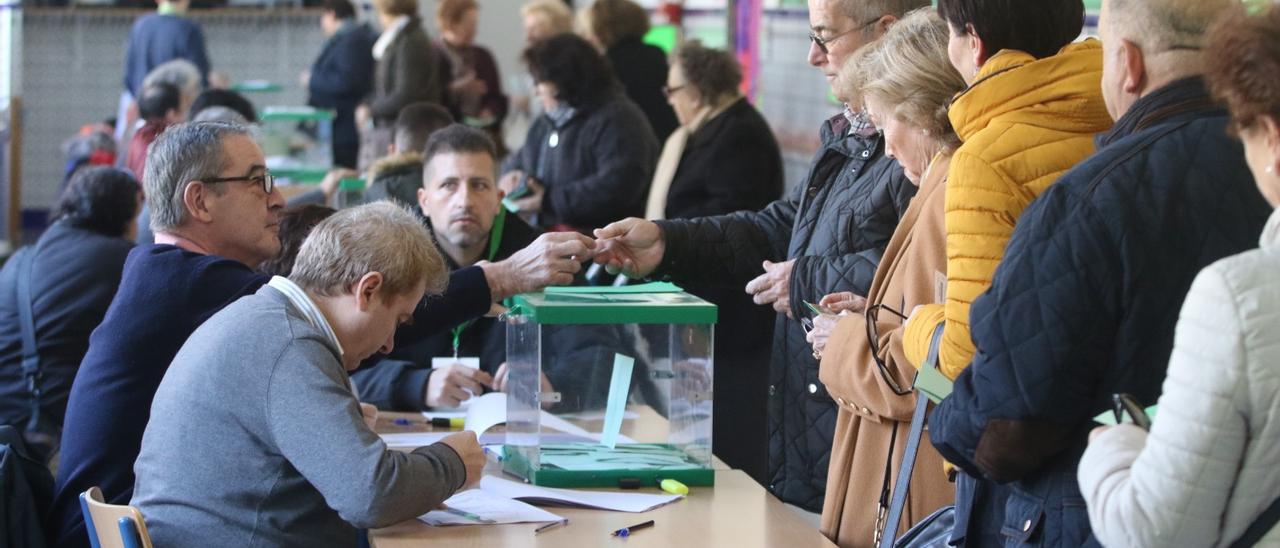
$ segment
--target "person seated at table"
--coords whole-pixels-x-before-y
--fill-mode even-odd
[[[302,246],[290,277],[277,277],[213,315],[183,344],[158,388],[135,469],[137,478],[132,503],[144,513],[152,540],[159,546],[180,546],[199,537],[199,544],[225,546],[275,545],[282,546],[357,545],[360,529],[383,527],[427,513],[456,492],[477,484],[486,460],[473,432],[457,432],[434,444],[407,453],[391,450],[365,423],[347,375],[374,353],[391,351],[396,326],[410,321],[424,294],[441,294],[449,274],[427,231],[412,214],[390,203],[375,203],[344,210],[321,222]]]
[[[453,117],[444,107],[433,103],[419,102],[406,106],[396,118],[393,130],[393,141],[387,147],[387,155],[376,161],[370,166],[367,177],[367,186],[364,197],[365,203],[386,199],[390,199],[410,209],[415,209],[417,202],[417,190],[421,187],[423,166],[422,152],[430,135],[454,122]]]
[[[20,249],[0,268],[0,424],[13,425],[26,433],[27,441],[45,444],[41,449],[53,450],[60,432],[72,382],[89,345],[90,334],[102,320],[120,282],[121,274],[136,233],[136,216],[141,200],[141,187],[135,178],[124,170],[94,165],[78,171],[60,198],[53,223],[34,245]],[[24,307],[29,309],[31,348],[24,344],[28,329],[22,320]],[[33,371],[28,371],[27,358],[35,358]],[[24,298],[22,288],[24,280],[28,291]]]
[[[507,261],[531,270],[560,271],[553,281],[560,286],[573,283],[582,266],[571,256],[574,242],[589,239],[575,233],[542,234],[502,208],[502,193],[496,186],[496,146],[484,131],[457,124],[436,132],[427,143],[425,152],[426,168],[418,192],[418,203],[450,270],[474,265],[482,261]],[[453,407],[487,389],[506,390],[506,331],[504,323],[492,318],[483,318],[401,347],[377,367],[352,375],[363,399],[384,409],[423,410],[438,407]],[[612,355],[619,347],[617,332],[604,326],[543,327],[548,331],[544,355],[556,357],[543,362],[547,367],[542,379],[542,392],[561,391],[563,400],[559,408],[578,408],[592,405],[606,393],[601,383],[607,384]],[[433,359],[458,356],[479,358],[479,369],[456,362],[432,370]]]
[[[285,203],[265,165],[263,153],[250,136],[250,128],[220,123],[186,123],[169,128],[151,147],[144,184],[155,208],[152,224],[160,244],[136,246],[127,259],[119,289],[100,327],[92,333],[88,351],[73,382],[66,413],[53,511],[48,521],[50,534],[62,546],[88,546],[78,496],[91,486],[100,486],[108,503],[121,504],[129,500],[134,482],[132,471],[157,386],[182,344],[205,320],[237,298],[255,292],[270,279],[251,269],[279,252],[278,216]],[[550,284],[554,277],[498,261],[452,272],[445,296],[426,300],[415,312],[414,323],[397,331],[406,341],[425,337],[488,313],[494,301]],[[570,255],[591,256],[589,246],[575,245]]]

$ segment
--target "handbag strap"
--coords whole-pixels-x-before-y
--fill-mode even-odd
[[[1278,524],[1280,524],[1280,497],[1269,505],[1255,520],[1246,530],[1243,535],[1231,544],[1229,548],[1250,548],[1258,544],[1264,536],[1268,533]]]
[[[40,423],[42,388],[42,369],[37,344],[33,310],[33,298],[31,288],[35,258],[42,251],[45,238],[21,258],[17,268],[17,305],[22,342],[22,357],[21,368],[30,399],[30,413],[27,431],[37,430]]]
[[[902,461],[894,488],[892,499],[882,533],[879,540],[879,548],[892,548],[897,538],[897,528],[904,511],[911,478],[923,432],[929,399],[917,391],[917,402],[913,415]],[[927,359],[921,368],[936,367],[943,326],[940,325],[934,330]]]

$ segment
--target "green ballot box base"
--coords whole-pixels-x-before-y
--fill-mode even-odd
[[[675,466],[638,466],[623,464],[632,460],[635,456],[634,449],[641,448],[651,451],[664,451],[670,455],[683,455],[679,448],[658,444],[620,444],[612,450],[596,444],[566,444],[543,447],[540,456],[542,466],[537,469],[513,446],[504,446],[504,471],[522,478],[534,485],[546,487],[581,488],[597,487],[608,488],[636,482],[643,487],[657,487],[662,479],[674,479],[688,486],[714,486],[714,470],[690,464]],[[575,451],[576,455],[563,454],[569,445],[578,445],[582,450]],[[610,459],[621,464],[617,467],[609,466]],[[559,462],[564,468],[549,463]]]

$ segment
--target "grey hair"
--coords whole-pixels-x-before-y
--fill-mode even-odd
[[[427,293],[436,294],[443,292],[448,280],[447,269],[424,224],[406,209],[387,200],[338,211],[316,225],[301,246],[289,278],[304,289],[322,296],[334,296],[345,293],[366,274],[378,271],[384,277],[380,294],[384,299],[405,295],[415,290],[425,281]]]
[[[199,122],[221,122],[240,125],[248,125],[251,123],[241,114],[226,106],[217,105],[201,109],[192,119],[192,121]]]
[[[898,19],[904,18],[908,13],[920,8],[932,6],[931,0],[836,0],[841,12],[858,23],[863,23],[869,20],[886,15],[890,15]]]
[[[143,183],[150,206],[150,221],[153,232],[166,232],[181,226],[188,220],[189,215],[183,198],[186,188],[191,182],[216,177],[225,169],[229,161],[224,152],[224,139],[231,136],[253,137],[250,128],[240,125],[218,122],[191,122],[169,126],[148,148]]]
[[[1166,52],[1175,48],[1191,52],[1204,46],[1210,25],[1226,10],[1239,5],[1239,0],[1110,0],[1107,17],[1108,25],[1115,29],[1118,37],[1139,44],[1148,55]]]
[[[966,83],[950,62],[948,56],[949,29],[946,22],[931,8],[924,8],[912,12],[889,28],[885,35],[859,51],[841,67],[836,80],[837,91],[854,103],[860,103],[870,96],[887,105],[892,105],[893,113],[884,113],[926,131],[947,149],[956,149],[960,144],[948,117],[949,104],[954,96],[965,89]]]
[[[143,88],[156,83],[167,83],[173,85],[179,89],[184,99],[183,103],[189,103],[194,97],[200,93],[203,87],[203,78],[198,68],[192,63],[184,59],[173,59],[154,68],[144,77]]]

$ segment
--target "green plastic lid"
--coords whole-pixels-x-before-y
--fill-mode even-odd
[[[318,167],[314,168],[308,167],[299,167],[297,168],[276,168],[270,169],[270,172],[278,178],[288,179],[290,183],[299,184],[313,184],[320,183],[328,173],[329,168]]]
[[[313,121],[332,120],[336,117],[334,111],[318,109],[312,107],[302,106],[269,106],[264,108],[260,117],[263,122],[274,121]]]
[[[717,322],[717,307],[670,284],[649,285],[648,292],[644,286],[547,288],[546,292],[519,295],[514,298],[513,314],[526,315],[539,324],[712,324]]]

